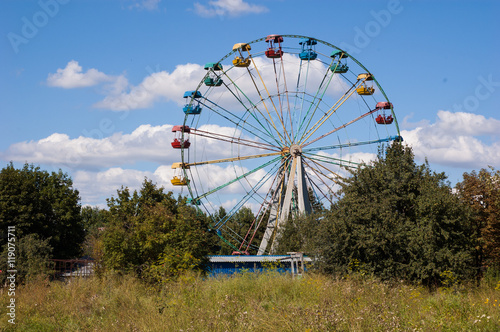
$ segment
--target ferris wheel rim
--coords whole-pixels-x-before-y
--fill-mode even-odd
[[[341,51],[348,55],[349,59],[355,62],[360,68],[364,69],[366,73],[370,73],[361,63],[345,51],[334,45],[312,37],[297,35],[282,35],[283,38],[289,38],[287,37],[298,38],[311,38],[322,44]],[[188,184],[188,189],[192,199],[195,200],[200,198],[200,195],[197,194],[196,183],[194,182]],[[373,81],[383,96],[386,101],[390,104],[390,103],[384,91],[376,79],[372,75]],[[399,138],[399,127],[397,123],[397,119],[391,104],[390,111],[394,119],[394,125],[396,129],[397,135]],[[222,62],[238,51],[236,50],[232,50],[218,61],[217,64],[222,64]],[[185,152],[183,147],[181,150],[181,157],[183,164],[186,160],[189,164],[189,153],[186,159],[185,156]],[[276,148],[281,147],[281,151],[276,152],[275,156],[276,155],[285,153],[289,153],[284,151],[285,147],[280,146],[279,142],[276,142],[278,146],[273,146]],[[208,70],[207,73],[203,79],[199,83],[195,91],[199,91],[202,86],[203,86],[204,80],[209,74]],[[266,37],[263,37],[250,42],[245,44],[253,45],[266,39]],[[283,124],[284,133],[283,137],[280,137],[280,141],[283,145],[286,141],[287,142],[285,137],[287,133],[284,125]],[[184,169],[184,173],[186,177],[194,177],[190,170]],[[189,114],[186,114],[184,120],[184,126],[188,125]],[[289,143],[286,147],[290,150],[293,145],[292,139],[289,138]],[[239,151],[238,153],[238,157],[231,161],[233,163],[240,162],[244,159],[239,159]],[[311,149],[302,151],[301,149],[301,154],[304,153],[304,156],[311,153]],[[267,163],[264,163],[265,166],[260,166],[250,171],[260,170],[264,167],[268,166]],[[324,149],[333,149],[336,147],[332,146],[325,146]],[[248,182],[248,179],[245,175],[241,178]],[[194,102],[194,98],[191,98],[189,105],[190,105]],[[239,127],[239,124],[236,124],[235,129],[235,133]],[[273,163],[279,159],[275,158],[271,159]],[[209,211],[204,204],[203,206],[208,213]],[[326,122],[322,122],[318,128],[322,126]],[[274,126],[276,132],[278,132],[276,124]],[[324,158],[318,162],[326,162]],[[243,132],[241,129],[240,134],[240,139]],[[256,190],[252,188],[253,192],[257,194]],[[264,201],[266,201],[267,193],[264,197]],[[251,194],[247,190],[247,195]],[[268,98],[272,100],[270,95]],[[244,123],[243,119],[239,119]],[[263,100],[259,101],[263,103]],[[245,112],[248,112],[248,108]],[[341,147],[341,144],[337,145]],[[244,201],[242,200],[238,204]],[[316,157],[318,155],[313,155]],[[314,158],[309,158],[312,160]],[[343,161],[338,161],[341,163]],[[307,138],[304,140],[307,141]],[[286,93],[288,94],[288,90]],[[260,138],[259,136],[256,137]],[[279,99],[279,93],[278,96]]]

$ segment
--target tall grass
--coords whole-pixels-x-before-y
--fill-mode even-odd
[[[370,278],[353,277],[337,281],[327,276],[311,274],[298,278],[271,272],[262,274],[247,273],[233,277],[203,278],[193,275],[188,275],[158,288],[149,287],[135,278],[127,276],[107,276],[100,278],[74,279],[67,283],[36,280],[18,288],[16,292],[16,331],[260,331],[496,331],[500,330],[500,287],[488,285],[466,288],[449,287],[430,292],[423,288],[401,284],[386,284]],[[4,289],[0,297],[0,330],[14,330],[5,313],[9,297]]]

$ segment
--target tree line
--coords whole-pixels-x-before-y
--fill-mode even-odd
[[[463,174],[463,181],[452,188],[444,173],[433,172],[427,162],[417,166],[411,148],[399,142],[381,148],[375,161],[362,165],[342,180],[337,200],[330,207],[316,206],[312,215],[292,217],[278,234],[279,241],[278,252],[302,251],[315,259],[314,267],[325,274],[340,275],[360,270],[385,280],[402,280],[432,286],[439,285],[450,273],[461,280],[480,279],[486,269],[499,269],[500,262],[500,171],[490,168]],[[226,245],[210,228],[211,219],[226,217],[226,211],[221,207],[213,217],[202,213],[182,196],[176,197],[146,178],[139,190],[131,191],[126,186],[118,189],[116,195],[107,199],[107,209],[80,205],[79,193],[69,176],[61,171],[51,173],[29,164],[17,170],[11,162],[0,173],[0,248],[2,252],[0,270],[7,270],[7,226],[16,226],[16,247],[18,276],[22,280],[46,271],[50,258],[74,258],[89,254],[98,264],[97,272],[116,271],[134,274],[149,282],[167,282],[187,270],[206,270],[208,254],[231,254],[234,249]],[[228,220],[231,229],[247,230],[256,218],[249,208],[244,207]]]

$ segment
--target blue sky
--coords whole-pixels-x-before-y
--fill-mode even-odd
[[[0,92],[0,161],[5,165],[12,160],[18,167],[27,161],[49,171],[61,169],[71,176],[84,204],[104,206],[106,197],[110,197],[122,185],[138,189],[145,176],[170,190],[181,192],[169,184],[171,162],[179,161],[179,152],[170,148],[171,126],[184,123],[182,92],[194,89],[203,76],[199,66],[218,60],[231,51],[234,43],[251,41],[271,34],[295,34],[314,37],[346,50],[374,74],[394,106],[403,138],[413,148],[419,164],[427,158],[433,170],[446,172],[452,184],[461,180],[462,173],[490,166],[500,167],[500,66],[496,63],[500,57],[499,21],[500,1],[374,1],[216,0],[212,1],[136,0],[83,1],[79,0],[51,0],[29,1],[7,0],[0,2]]]

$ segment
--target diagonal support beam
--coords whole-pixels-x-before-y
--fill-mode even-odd
[[[311,213],[311,206],[309,198],[309,193],[307,189],[307,183],[306,183],[304,167],[302,161],[302,156],[299,156],[295,159],[298,159],[297,172],[297,180],[298,198],[297,196],[298,202],[298,209],[300,214],[307,214]]]
[[[294,185],[297,166],[297,159],[299,158],[294,157],[292,163],[289,173],[285,196],[282,202],[282,207],[279,216],[274,235],[274,239],[270,251],[272,255],[278,245],[277,232],[281,226],[282,227],[288,219],[290,212]]]
[[[257,255],[263,255],[265,252],[270,241],[271,241],[277,222],[278,214],[281,208],[280,202],[283,192],[284,173],[283,170],[279,176],[279,181],[277,185],[275,193],[273,195],[271,206],[270,214],[267,226],[260,245]]]

